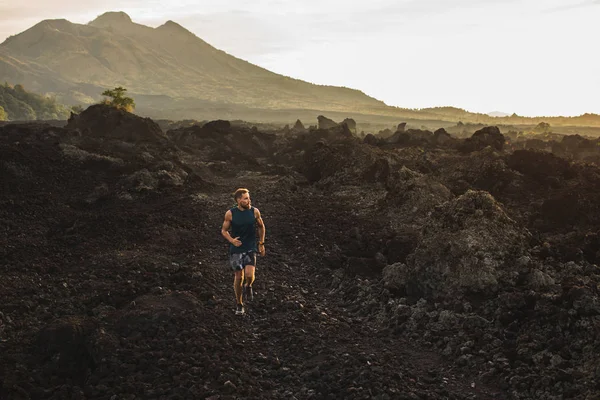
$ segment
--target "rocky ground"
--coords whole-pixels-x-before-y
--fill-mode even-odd
[[[278,132],[231,126],[226,120],[163,131],[152,121],[95,105],[62,127],[40,124],[7,125],[0,128],[0,399],[373,399],[600,399],[600,269],[597,265],[600,254],[600,171],[595,164],[579,162],[565,143],[559,156],[547,151],[507,148],[500,132],[489,126],[467,139],[456,139],[443,132],[407,131],[385,139],[371,135],[359,140],[346,126]],[[237,187],[249,187],[254,205],[261,210],[267,229],[267,255],[258,261],[255,299],[243,317],[235,316],[231,273],[226,266],[226,243],[219,233],[224,214],[232,204],[231,194]]]

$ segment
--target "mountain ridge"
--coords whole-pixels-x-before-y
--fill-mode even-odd
[[[212,46],[179,24],[171,20],[155,28],[136,23],[124,12],[110,12],[101,15],[87,24],[75,24],[64,19],[44,20],[25,31],[8,39],[0,45],[0,79],[18,82],[38,92],[50,92],[67,101],[74,92],[82,92],[91,98],[100,94],[89,92],[88,87],[103,87],[126,86],[131,93],[147,95],[167,95],[173,98],[194,98],[221,103],[276,109],[283,108],[309,108],[347,110],[387,107],[384,103],[357,90],[340,87],[317,85],[277,74],[226,53]],[[14,63],[22,65],[15,71]]]
[[[600,116],[594,113],[575,117],[522,117],[517,115],[499,116],[471,112],[455,107],[432,107],[420,109],[411,109],[389,106],[382,101],[369,96],[360,90],[337,86],[320,85],[278,74],[217,49],[175,21],[169,20],[155,28],[136,23],[126,13],[110,11],[85,24],[73,23],[64,18],[43,20],[25,31],[7,38],[0,46],[0,82],[22,85],[31,91],[55,98],[64,104],[87,105],[100,101],[103,90],[123,86],[136,99],[138,114],[156,118],[183,119],[246,118],[261,122],[264,115],[276,115],[296,121],[298,115],[290,115],[299,109],[312,118],[322,114],[343,114],[342,119],[355,115],[391,118],[399,121],[416,120],[430,121],[432,125],[442,126],[458,122],[498,124],[536,124],[543,121],[556,125],[600,126]],[[316,63],[337,63],[341,69],[350,60],[337,59],[333,60],[315,60]],[[401,87],[401,75],[397,82]]]

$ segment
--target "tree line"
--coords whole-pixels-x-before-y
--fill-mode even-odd
[[[69,117],[71,109],[68,107],[59,103],[53,98],[26,91],[22,84],[17,84],[13,86],[5,82],[4,84],[0,84],[0,120],[63,120]]]
[[[71,112],[80,113],[84,109],[80,106],[68,107],[57,102],[54,98],[41,95],[26,91],[22,84],[17,84],[13,86],[5,82],[0,88],[0,121],[9,120],[61,120],[68,119]],[[135,106],[135,102],[131,97],[125,96],[126,89],[122,87],[117,87],[111,90],[106,90],[101,94],[109,98],[102,101],[105,104],[131,112],[133,112]]]

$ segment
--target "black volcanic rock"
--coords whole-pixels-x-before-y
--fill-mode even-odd
[[[215,121],[210,121],[203,125],[202,129],[206,131],[217,132],[226,132],[230,130],[231,129],[231,125],[230,121],[224,120],[213,120]]]
[[[301,119],[297,119],[292,129],[293,131],[300,132],[305,132],[306,130],[305,126],[303,124],[300,120]]]
[[[231,122],[226,120],[215,120],[208,122],[201,127],[197,125],[168,130],[166,135],[177,145],[194,152],[197,158],[227,161],[233,163],[249,163],[253,165],[257,163],[256,159],[273,153],[273,144],[276,137],[272,134],[262,132],[255,128],[241,128],[237,126],[232,126]]]
[[[347,118],[342,121],[342,124],[346,124],[347,125],[349,130],[353,133],[356,134],[356,122],[354,119],[350,118]]]
[[[507,159],[507,164],[510,168],[523,174],[531,178],[538,183],[547,184],[551,178],[562,180],[570,179],[576,176],[577,172],[573,165],[567,160],[548,152],[532,150],[515,150]]]
[[[163,142],[166,138],[159,125],[149,118],[143,118],[123,110],[107,105],[100,104],[91,106],[79,114],[72,114],[65,129],[80,131],[84,135],[103,138],[118,139],[129,142]]]
[[[398,171],[393,171],[385,183],[388,193],[386,197],[388,207],[391,212],[390,220],[395,220],[400,221],[405,224],[418,222],[421,225],[434,208],[450,200],[454,197],[448,188],[431,177],[409,169],[404,166]]]
[[[434,132],[434,136],[437,136],[446,135],[450,136],[444,128],[440,128],[435,131]]]
[[[410,135],[411,139],[411,141],[415,141],[418,143],[423,143],[431,141],[433,137],[433,133],[432,132],[428,130],[416,129],[409,129],[405,132]]]
[[[391,136],[386,139],[386,142],[390,144],[407,145],[421,145],[421,146],[429,144],[432,140],[433,136],[433,133],[427,130],[414,129],[410,129],[406,131],[397,131]]]
[[[391,137],[391,136],[395,133],[390,130],[392,129],[387,128],[383,130],[380,130],[377,134],[380,138],[387,139]]]
[[[426,296],[445,296],[458,297],[466,293],[491,293],[499,289],[499,284],[514,284],[515,273],[514,261],[524,253],[529,234],[507,215],[500,204],[488,193],[483,191],[467,191],[465,194],[438,207],[424,224],[422,232],[422,240],[407,261],[411,278],[411,290]]]
[[[462,151],[467,152],[471,152],[480,150],[488,146],[490,146],[496,150],[501,151],[503,148],[505,141],[504,135],[501,134],[499,128],[495,126],[488,126],[476,131],[471,137],[466,139],[461,148]]]
[[[10,124],[0,128],[0,360],[0,399],[159,398],[313,398],[532,399],[593,399],[600,383],[596,349],[600,348],[597,329],[600,312],[600,198],[600,171],[597,166],[530,152],[503,153],[490,146],[466,155],[443,145],[431,151],[419,145],[371,147],[350,134],[346,126],[289,135],[241,127],[233,120],[230,132],[219,132],[188,125],[167,133],[176,148],[148,143],[134,144],[48,125]],[[225,265],[226,247],[217,227],[236,187],[249,187],[269,226],[268,249],[255,284],[257,293],[244,318],[234,316],[235,302]],[[263,346],[249,346],[237,340],[241,336],[257,339]],[[430,168],[415,172],[426,155]],[[213,184],[189,177],[207,177]],[[446,136],[437,130],[433,138]]]
[[[381,139],[377,138],[376,136],[371,133],[370,133],[366,135],[363,140],[363,143],[375,146],[379,145],[381,143]]]
[[[336,122],[322,115],[317,116],[318,124],[318,129],[327,129],[339,126]]]
[[[444,146],[448,144],[454,140],[450,134],[448,134],[444,128],[440,128],[434,132],[433,139],[436,144],[440,146]]]

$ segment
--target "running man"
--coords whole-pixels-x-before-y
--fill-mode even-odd
[[[230,243],[229,263],[234,273],[234,289],[237,306],[236,311],[237,316],[245,313],[244,300],[251,301],[254,295],[252,285],[255,279],[256,254],[265,255],[265,226],[259,210],[251,205],[250,195],[248,189],[242,188],[236,190],[233,196],[237,205],[226,212],[221,232],[223,237]],[[259,242],[256,241],[256,231],[258,227]]]

